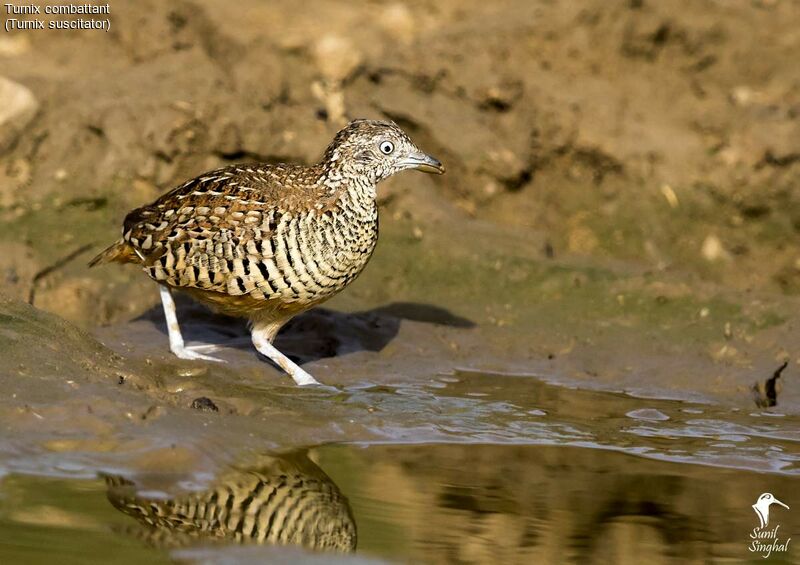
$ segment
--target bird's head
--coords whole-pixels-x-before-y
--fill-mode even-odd
[[[326,165],[355,174],[366,176],[373,182],[378,182],[398,172],[408,169],[413,169],[430,173],[443,174],[445,169],[441,162],[420,150],[402,130],[393,122],[358,119],[351,122],[338,132],[324,154],[323,161]]]

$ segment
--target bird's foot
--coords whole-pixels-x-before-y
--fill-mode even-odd
[[[190,360],[199,360],[216,362],[220,363],[224,363],[227,361],[208,355],[204,354],[198,351],[198,349],[211,350],[216,349],[216,346],[209,344],[210,345],[186,346],[171,346],[171,350],[174,355],[181,359]]]
[[[307,372],[296,365],[293,367],[288,368],[282,365],[280,366],[291,376],[297,385],[302,386],[316,385],[321,387],[321,384],[312,376]]]
[[[218,351],[222,348],[219,344],[207,343],[195,343],[186,347],[186,349],[190,349],[195,352],[213,352]]]
[[[262,328],[254,328],[251,332],[252,341],[258,352],[270,359],[288,374],[295,382],[298,386],[321,385],[315,378],[278,350],[272,344],[268,335]]]

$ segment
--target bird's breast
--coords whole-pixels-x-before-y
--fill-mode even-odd
[[[354,206],[344,206],[325,211],[315,210],[307,213],[283,215],[271,237],[273,259],[279,278],[274,279],[275,286],[285,287],[300,299],[319,300],[338,292],[358,276],[367,264],[377,243],[378,231],[377,206],[361,209]]]

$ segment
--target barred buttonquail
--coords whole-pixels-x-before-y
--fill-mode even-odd
[[[140,264],[150,277],[159,283],[172,352],[180,358],[214,360],[183,343],[171,291],[178,288],[222,313],[250,319],[252,341],[257,350],[282,367],[300,386],[318,382],[271,344],[279,329],[294,316],[337,294],[361,273],[372,254],[378,237],[377,183],[407,168],[440,174],[445,172],[441,162],[422,152],[394,122],[355,120],[338,132],[318,164],[307,166],[283,164],[253,164],[229,166],[201,175],[168,192],[153,203],[130,212],[124,220],[123,237],[92,260],[91,265],[112,262]]]
[[[172,499],[155,499],[136,494],[135,484],[122,477],[110,475],[104,477],[108,486],[107,496],[113,506],[136,519],[143,527],[137,529],[126,528],[130,533],[157,547],[172,548],[218,541],[251,544],[299,545],[310,549],[349,552],[356,550],[356,525],[347,500],[333,481],[304,454],[291,454],[278,458],[264,457],[258,468],[232,470],[218,478],[208,490],[186,494]]]

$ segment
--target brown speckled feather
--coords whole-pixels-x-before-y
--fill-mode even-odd
[[[378,215],[375,189],[379,181],[400,170],[417,166],[403,163],[400,158],[422,154],[394,123],[357,120],[339,132],[326,151],[320,163],[312,166],[263,164],[229,166],[203,174],[166,193],[152,204],[136,209],[125,218],[122,239],[95,258],[92,264],[111,261],[139,263],[156,282],[181,290],[227,314],[251,317],[276,328],[295,314],[317,304],[339,292],[365,268],[378,238]],[[382,154],[388,143],[399,151]]]
[[[125,218],[123,239],[132,247],[149,273],[158,280],[166,280],[171,286],[201,288],[236,295],[245,293],[241,289],[225,284],[228,276],[235,273],[239,262],[257,258],[263,260],[265,253],[256,242],[277,236],[278,220],[285,214],[309,213],[315,203],[335,201],[335,195],[327,194],[326,187],[320,183],[320,172],[314,168],[284,165],[227,166],[191,180],[166,194],[150,205],[134,210]],[[200,270],[209,270],[208,279]]]

